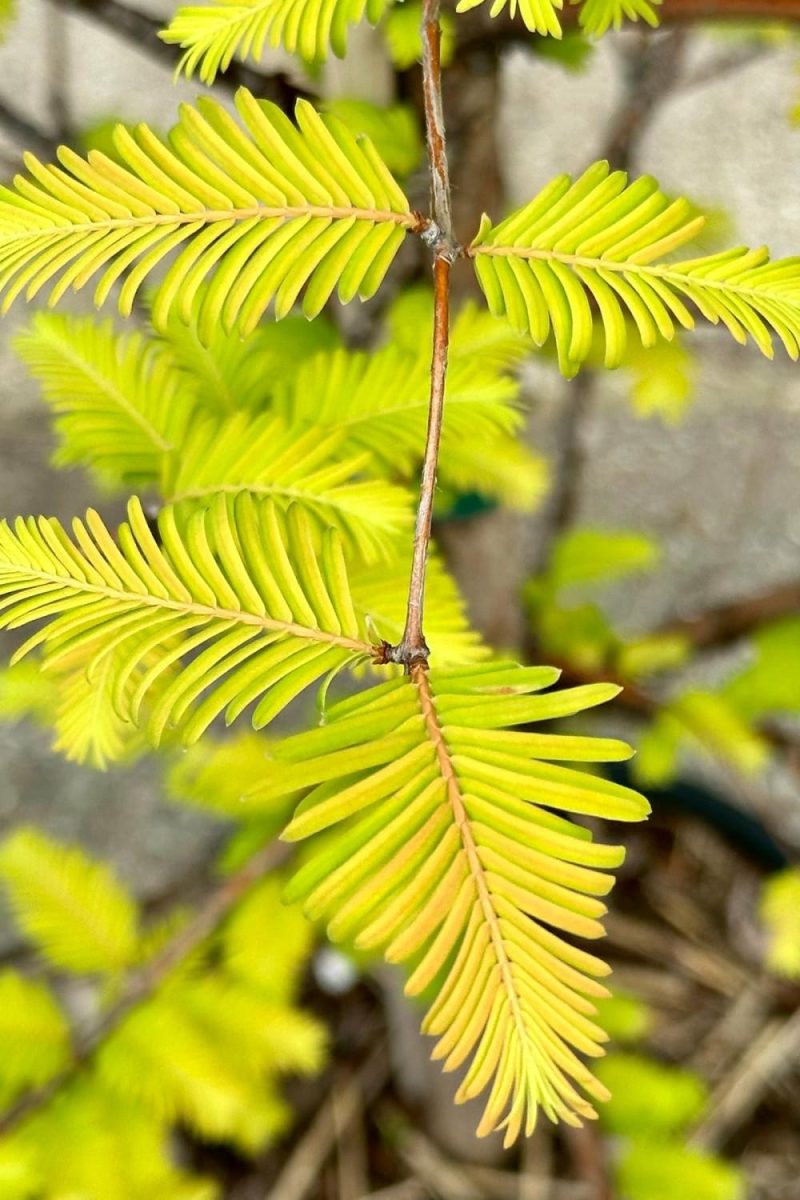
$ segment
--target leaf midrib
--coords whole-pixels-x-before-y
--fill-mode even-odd
[[[468,253],[471,258],[479,254],[492,257],[516,257],[557,262],[570,267],[582,267],[595,271],[606,270],[627,274],[652,275],[687,289],[694,288],[709,289],[738,295],[772,299],[789,305],[793,300],[800,306],[800,284],[796,284],[797,296],[772,294],[763,287],[732,284],[725,280],[710,279],[703,276],[696,277],[682,272],[674,266],[609,260],[562,253],[556,251],[527,247],[480,245],[470,247]]]
[[[435,749],[442,776],[446,783],[448,796],[481,908],[489,930],[490,940],[499,966],[520,1042],[524,1045],[528,1040],[528,1034],[515,985],[511,961],[507,953],[497,914],[492,901],[491,893],[479,855],[456,772],[435,708],[431,686],[426,667],[418,663],[411,668],[411,677],[417,688],[427,734]]]
[[[3,574],[26,575],[30,578],[52,583],[59,588],[67,587],[77,591],[147,607],[167,609],[184,614],[196,614],[212,620],[225,620],[231,623],[247,624],[318,642],[324,642],[360,653],[371,653],[372,648],[369,643],[337,634],[240,610],[231,610],[215,606],[203,605],[194,601],[187,602],[141,593],[115,589],[77,580],[70,576],[62,576],[25,566],[21,567],[7,563],[0,566],[0,581]]]
[[[123,410],[133,423],[140,427],[158,453],[167,453],[173,450],[174,446],[163,438],[159,432],[127,398],[111,380],[101,374],[84,358],[74,352],[68,341],[48,334],[45,339],[66,359],[71,363],[76,370],[87,376],[96,387]]]
[[[329,220],[355,219],[377,223],[392,223],[414,229],[420,219],[412,212],[398,212],[349,206],[321,205],[277,206],[256,205],[248,208],[235,208],[219,210],[201,209],[193,212],[161,213],[54,225],[44,229],[39,227],[0,232],[0,242],[7,245],[16,241],[47,239],[93,231],[140,227],[148,229],[160,225],[172,227],[187,224],[211,224],[216,222],[245,221],[255,219],[279,219],[321,218]]]

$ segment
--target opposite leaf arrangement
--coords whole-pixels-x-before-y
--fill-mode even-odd
[[[694,323],[693,309],[770,356],[775,333],[793,359],[800,353],[800,259],[772,262],[763,248],[673,260],[703,222],[646,177],[633,182],[599,162],[576,181],[559,176],[525,207],[461,245],[452,230],[440,79],[438,4],[428,0],[423,12],[423,67],[433,212],[416,213],[369,140],[301,100],[293,118],[242,89],[235,98],[239,120],[209,98],[185,107],[166,140],[144,126],[114,133],[115,156],[60,150],[58,167],[27,156],[28,172],[0,194],[0,284],[5,306],[49,287],[50,304],[93,281],[98,305],[113,294],[126,317],[157,267],[166,267],[148,301],[153,333],[120,339],[109,327],[41,315],[20,344],[56,413],[63,462],[84,461],[106,482],[157,487],[163,502],[153,520],[136,498],[115,535],[93,511],[66,530],[52,518],[21,519],[0,529],[0,623],[10,629],[38,623],[19,655],[37,649],[71,710],[88,699],[106,730],[95,747],[79,746],[65,716],[60,737],[76,752],[102,762],[132,731],[191,743],[221,715],[230,723],[250,709],[255,728],[265,727],[312,684],[328,685],[345,668],[389,675],[353,697],[327,703],[321,727],[276,742],[244,800],[299,799],[284,839],[314,839],[289,890],[330,933],[408,965],[408,991],[431,1001],[425,1025],[447,1070],[468,1063],[458,1099],[487,1094],[479,1134],[503,1127],[507,1144],[532,1131],[538,1111],[577,1124],[608,1094],[577,1055],[599,1055],[605,1034],[593,1019],[605,964],[567,939],[600,937],[603,901],[623,854],[565,815],[640,821],[649,807],[636,792],[560,763],[602,763],[628,757],[623,743],[527,729],[590,708],[616,693],[605,684],[552,691],[558,672],[495,661],[467,627],[454,589],[429,549],[436,470],[449,487],[479,489],[526,506],[541,487],[537,465],[512,439],[519,420],[508,370],[532,343],[553,342],[562,373],[570,378],[590,355],[596,326],[604,331],[606,367],[619,365],[631,334],[647,347]],[[268,413],[251,351],[270,359],[265,310],[317,318],[335,291],[341,303],[373,296],[408,234],[430,247],[434,269],[432,365],[401,334],[369,356],[298,334],[299,355],[277,355]],[[360,0],[260,0],[181,10],[165,36],[187,49],[182,65],[209,80],[237,54],[258,54],[267,39],[315,59],[344,46],[346,24],[379,11]],[[471,262],[492,314],[509,319],[491,335],[474,309],[449,320],[450,270],[458,257]],[[579,16],[596,33],[625,16],[655,22],[655,5],[635,0],[585,0]],[[530,30],[559,35],[558,0],[523,0],[519,11]],[[423,459],[407,605],[396,600],[408,577],[413,505],[407,483]],[[225,368],[200,380],[204,354]]]

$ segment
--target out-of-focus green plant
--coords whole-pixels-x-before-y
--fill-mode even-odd
[[[744,1200],[746,1190],[743,1174],[723,1158],[694,1150],[686,1142],[686,1134],[707,1110],[708,1088],[696,1073],[649,1058],[644,1052],[621,1052],[614,1049],[598,1066],[598,1073],[612,1095],[599,1111],[603,1126],[616,1141],[613,1166],[615,1190],[621,1200],[674,1200],[678,1194],[701,1200]],[[613,997],[605,1003],[604,1015],[612,1041],[633,1043],[644,1039],[653,1020],[646,1005],[634,997]]]
[[[227,1142],[253,1154],[284,1130],[292,1115],[279,1090],[283,1074],[316,1072],[324,1062],[325,1036],[318,1022],[295,1005],[299,981],[311,947],[311,928],[299,910],[282,904],[280,877],[272,876],[248,890],[221,926],[165,967],[138,992],[132,982],[145,980],[171,939],[179,936],[189,918],[179,913],[149,926],[131,895],[107,866],[34,830],[22,828],[0,844],[0,879],[20,928],[37,953],[44,980],[9,970],[0,975],[0,1099],[7,1110],[29,1089],[52,1088],[49,1102],[0,1143],[0,1175],[4,1200],[60,1200],[67,1195],[126,1200],[203,1200],[218,1195],[215,1185],[173,1167],[169,1150],[170,1128],[180,1123],[202,1139]],[[63,976],[79,977],[97,1010],[92,1021],[105,1032],[89,1053],[58,997]]]
[[[766,961],[768,968],[776,974],[792,980],[800,980],[800,867],[790,867],[770,877],[763,886],[760,900],[759,913],[765,929],[767,938]]]

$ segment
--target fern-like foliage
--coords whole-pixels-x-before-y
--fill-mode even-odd
[[[317,427],[289,425],[279,417],[268,415],[253,418],[242,412],[221,422],[213,418],[195,419],[178,454],[166,460],[161,494],[177,506],[180,517],[219,494],[247,493],[272,497],[284,505],[294,502],[318,518],[321,527],[332,526],[340,531],[352,551],[367,561],[386,557],[397,537],[413,525],[411,493],[382,480],[358,479],[369,455],[336,457],[345,437],[337,429],[322,434]]]
[[[663,0],[572,0],[573,4],[580,2],[579,25],[590,36],[601,37],[609,28],[620,29],[625,19],[634,22],[641,20],[653,28],[659,25],[659,16],[657,11]]]
[[[692,218],[686,200],[669,201],[647,175],[628,185],[626,175],[601,162],[591,166],[575,183],[566,175],[554,179],[535,199],[494,228],[487,217],[469,250],[492,313],[506,315],[516,329],[529,331],[538,345],[554,335],[562,371],[570,377],[591,352],[593,327],[592,301],[599,311],[605,336],[605,362],[608,367],[618,366],[624,357],[629,317],[645,346],[653,346],[659,336],[670,339],[678,325],[691,329],[695,320],[685,301],[689,300],[709,322],[724,324],[739,343],[749,335],[768,358],[773,354],[771,332],[776,333],[793,360],[800,354],[800,258],[770,261],[767,249],[738,249],[676,262],[667,257],[695,236],[703,218]]]
[[[138,916],[133,901],[106,866],[89,860],[80,849],[52,842],[33,829],[20,828],[0,846],[0,877],[9,895],[13,911],[21,928],[54,965],[72,972],[115,972],[130,966],[138,954]]]
[[[574,1052],[598,1055],[605,1034],[592,1020],[593,998],[607,994],[596,978],[608,972],[600,960],[566,941],[564,934],[593,938],[601,935],[602,896],[612,886],[607,870],[622,862],[622,849],[595,844],[587,829],[549,810],[638,821],[649,811],[646,801],[633,791],[557,764],[563,761],[602,761],[629,757],[623,742],[514,731],[509,727],[570,715],[612,697],[617,689],[603,684],[536,695],[557,679],[557,670],[492,663],[480,666],[415,671],[332,706],[324,727],[286,739],[271,750],[273,763],[258,792],[263,801],[309,787],[284,835],[290,841],[323,834],[289,887],[288,898],[304,899],[309,916],[329,920],[328,933],[410,965],[409,994],[436,992],[423,1027],[439,1038],[434,1053],[451,1070],[473,1057],[457,1098],[464,1100],[490,1088],[479,1134],[504,1126],[508,1143],[533,1127],[539,1106],[550,1116],[574,1122],[594,1111],[582,1092],[598,1100],[607,1095]]]
[[[343,350],[321,354],[300,365],[291,383],[276,390],[275,407],[292,425],[299,422],[339,431],[344,437],[343,446],[352,453],[367,455],[373,470],[391,477],[411,478],[418,464],[425,436],[430,386],[429,350],[412,353],[390,344],[370,354]],[[529,509],[541,495],[544,484],[543,464],[520,444],[517,434],[524,420],[517,404],[519,387],[509,375],[500,373],[490,362],[482,364],[479,354],[453,354],[446,387],[447,421],[443,429],[440,480],[447,487],[499,497],[518,508]]]
[[[0,975],[0,1054],[2,1058],[2,1071],[0,1075],[0,1103],[5,1104],[13,1100],[21,1088],[42,1086],[67,1064],[70,1054],[68,1025],[49,989],[41,982],[26,979],[15,971],[5,969]]]
[[[273,498],[285,507],[296,501],[323,526],[339,528],[350,549],[366,561],[387,557],[391,546],[412,524],[412,494],[386,481],[362,478],[368,454],[338,454],[345,436],[336,429],[321,437],[312,426],[289,427],[279,418],[241,412],[226,419],[203,412],[206,367],[218,366],[217,384],[236,388],[246,366],[232,363],[220,345],[202,351],[198,377],[183,370],[169,343],[146,338],[142,333],[118,334],[110,324],[97,325],[89,318],[40,313],[16,342],[18,352],[41,384],[44,396],[56,413],[56,430],[62,441],[55,460],[60,465],[87,464],[103,483],[121,486],[131,483],[157,485],[163,498],[179,505],[181,519],[217,494],[245,491]],[[268,370],[272,356],[258,332],[241,343],[260,371]],[[244,408],[248,399],[245,379]]]
[[[14,340],[16,351],[42,386],[43,396],[55,414],[55,429],[61,443],[52,460],[56,466],[88,465],[104,484],[119,485],[149,483],[159,478],[163,459],[182,443],[192,418],[194,401],[179,370],[164,349],[137,332],[120,335],[110,322],[99,324],[90,318],[37,312],[29,328]]]
[[[146,698],[168,679],[172,666],[191,651],[195,659],[161,689],[146,721],[151,739],[161,740],[169,723],[185,722],[186,741],[195,740],[222,710],[230,722],[255,701],[254,725],[265,725],[308,685],[370,652],[352,602],[339,538],[330,530],[320,548],[310,519],[294,505],[285,518],[272,501],[257,501],[245,492],[234,497],[218,496],[206,510],[195,512],[180,531],[173,508],[160,511],[157,542],[137,501],[129,504],[129,522],[119,528],[116,543],[95,512],[73,523],[74,542],[56,521],[42,518],[0,526],[0,623],[11,628],[47,617],[48,623],[28,640],[19,653],[44,643],[48,662],[57,668],[81,647],[88,655],[90,676],[113,653],[113,701],[118,711],[136,724]],[[132,696],[128,687],[131,675],[145,667]]]
[[[652,27],[657,27],[659,23],[657,9],[663,0],[570,0],[571,5],[581,5],[578,21],[582,29],[592,36],[599,37],[610,28],[619,29],[624,20],[637,21],[641,19]],[[519,14],[527,29],[542,36],[562,37],[562,30],[559,14],[564,8],[564,0],[493,0],[489,16],[494,17],[508,8],[512,18]],[[464,12],[483,4],[486,0],[459,0],[455,11]]]
[[[220,105],[206,97],[182,108],[180,120],[165,142],[142,124],[132,134],[119,125],[114,138],[125,167],[94,150],[84,159],[65,147],[60,150],[61,167],[43,165],[32,154],[25,157],[31,178],[17,176],[14,188],[0,190],[0,283],[6,309],[23,290],[29,298],[51,281],[50,302],[55,303],[70,286],[81,288],[99,274],[94,297],[101,304],[124,274],[119,296],[120,311],[129,314],[139,286],[172,251],[180,250],[169,269],[153,310],[154,322],[162,327],[174,307],[187,320],[199,286],[209,278],[199,321],[200,336],[209,338],[216,326],[253,330],[273,298],[278,317],[287,314],[305,286],[303,306],[308,317],[319,312],[336,287],[341,301],[374,294],[405,235],[418,222],[402,192],[367,139],[358,140],[333,116],[322,117],[305,101],[298,101],[295,126],[278,108],[241,89],[235,98],[241,125]]]
[[[225,72],[234,58],[259,60],[266,46],[281,47],[311,62],[326,60],[329,48],[341,58],[346,50],[348,26],[366,18],[374,24],[386,8],[386,0],[213,0],[209,4],[180,6],[168,27],[160,35],[165,42],[180,46],[185,52],[177,69],[191,77],[196,71],[203,83],[212,84],[219,71]]]
[[[558,14],[564,7],[564,0],[493,0],[490,16],[496,16],[508,7],[511,16],[515,17],[518,12],[527,29],[536,34],[553,36],[559,38],[563,35]],[[456,11],[460,13],[468,11],[483,4],[486,0],[458,0]]]

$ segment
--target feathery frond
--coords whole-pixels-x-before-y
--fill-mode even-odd
[[[515,17],[518,9],[521,18],[528,30],[539,35],[549,35],[560,39],[563,34],[558,14],[564,7],[564,0],[493,0],[489,16],[494,17],[509,7],[510,17]],[[466,12],[484,3],[486,0],[459,0],[455,8],[458,13]]]
[[[1,1145],[12,1164],[16,1163],[23,1178],[19,1190],[3,1191],[8,1200],[55,1200],[59,1197],[100,1197],[110,1200],[219,1200],[215,1182],[187,1173],[172,1162],[169,1129],[146,1112],[103,1087],[94,1075],[86,1075],[32,1117]],[[0,1178],[5,1186],[8,1180],[0,1160]]]
[[[319,312],[336,287],[341,302],[374,294],[407,231],[419,223],[402,192],[367,139],[356,140],[336,117],[321,117],[307,101],[297,101],[295,126],[278,108],[240,89],[235,99],[241,125],[217,102],[201,96],[195,106],[183,105],[179,122],[165,142],[142,124],[132,134],[120,125],[115,140],[124,167],[95,150],[84,159],[65,147],[59,151],[60,167],[43,165],[31,154],[25,159],[31,178],[16,176],[14,189],[0,189],[0,290],[5,292],[4,311],[23,290],[29,299],[51,282],[51,305],[71,286],[79,289],[99,274],[94,300],[100,305],[123,274],[118,307],[128,315],[140,285],[173,250],[177,253],[158,292],[153,311],[154,324],[162,328],[173,308],[188,321],[199,286],[209,280],[199,319],[200,337],[209,338],[216,327],[252,331],[273,298],[277,317],[287,315],[304,287],[303,309],[308,317]]]
[[[341,340],[334,326],[322,314],[311,322],[300,316],[290,316],[278,323],[261,324],[246,337],[217,328],[204,342],[199,335],[198,321],[208,289],[204,288],[196,295],[189,321],[181,320],[174,310],[163,328],[155,331],[157,338],[167,349],[199,405],[211,412],[221,416],[240,410],[262,410],[275,387],[293,375],[299,360],[340,345]]]
[[[0,845],[0,879],[7,890],[14,915],[21,928],[52,964],[72,972],[114,972],[129,966],[136,958],[138,942],[137,906],[106,865],[89,860],[78,847],[67,847],[46,837],[34,829],[19,828]]]
[[[141,728],[133,723],[125,714],[146,671],[155,661],[154,654],[129,675],[125,683],[123,706],[114,704],[118,670],[122,667],[124,650],[118,647],[93,664],[91,648],[81,647],[78,651],[61,662],[57,672],[47,672],[47,663],[42,667],[47,677],[53,677],[57,694],[53,723],[55,737],[53,748],[68,760],[104,770],[112,763],[131,762],[145,752],[147,743]],[[167,681],[172,681],[175,670],[167,674]]]
[[[4,970],[0,975],[0,1102],[7,1103],[21,1088],[41,1086],[66,1066],[70,1056],[69,1025],[47,986],[39,981],[28,980],[13,970]]]
[[[771,332],[777,334],[793,360],[800,354],[800,257],[771,262],[766,247],[753,250],[742,248],[677,262],[667,257],[694,236],[703,218],[689,219],[688,201],[668,201],[652,178],[645,175],[628,186],[625,172],[611,172],[604,161],[589,168],[575,183],[566,175],[554,179],[535,199],[494,228],[487,217],[469,250],[492,313],[506,315],[515,328],[528,331],[540,346],[553,332],[562,372],[571,377],[591,351],[593,328],[592,300],[599,311],[605,336],[605,364],[617,367],[623,359],[630,316],[645,347],[654,345],[658,337],[672,338],[676,324],[691,329],[695,320],[683,300],[689,300],[709,322],[722,322],[739,343],[750,335],[765,356],[773,355]]]
[[[151,483],[159,478],[163,458],[182,442],[193,415],[194,399],[168,353],[139,332],[119,334],[110,321],[99,324],[91,318],[48,313],[36,313],[29,328],[15,339],[14,348],[42,387],[44,397],[55,414],[55,428],[61,444],[54,457],[55,466],[89,465],[103,483],[113,485]]]
[[[579,24],[586,33],[594,37],[601,37],[610,27],[619,30],[626,19],[635,22],[640,19],[652,28],[659,27],[659,16],[656,10],[661,4],[663,0],[571,0],[573,4],[580,3]]]
[[[166,43],[179,45],[185,52],[177,69],[190,77],[197,71],[203,83],[212,84],[218,72],[226,71],[234,57],[259,61],[266,46],[281,47],[311,62],[326,60],[330,47],[338,57],[344,57],[349,26],[366,18],[374,24],[384,12],[387,0],[237,0],[212,0],[209,4],[180,6],[166,30],[159,35]]]
[[[604,1034],[592,1020],[592,998],[607,994],[596,978],[608,972],[602,961],[571,945],[562,935],[601,936],[602,897],[612,885],[607,870],[622,862],[622,849],[595,844],[589,831],[550,810],[628,821],[644,818],[649,806],[638,793],[557,763],[611,761],[629,757],[629,748],[617,741],[516,731],[509,727],[571,715],[613,697],[616,687],[596,685],[535,695],[557,679],[557,670],[492,663],[487,665],[413,672],[332,706],[323,727],[285,740],[272,748],[273,765],[259,789],[262,800],[310,787],[283,836],[290,841],[325,833],[289,887],[287,899],[304,899],[308,916],[329,920],[328,933],[412,967],[406,991],[415,996],[440,983],[422,1028],[440,1038],[433,1053],[451,1070],[473,1057],[457,1098],[469,1099],[490,1088],[479,1135],[504,1126],[507,1144],[533,1127],[538,1109],[572,1123],[595,1112],[581,1091],[598,1100],[606,1095],[574,1052],[599,1055]]]
[[[158,518],[159,543],[152,534],[138,500],[130,501],[128,522],[119,528],[116,543],[95,512],[73,523],[74,542],[54,519],[41,518],[0,525],[0,625],[14,628],[45,618],[47,623],[24,644],[17,657],[42,643],[54,669],[82,647],[90,657],[89,671],[113,653],[114,703],[120,713],[137,724],[146,698],[158,690],[145,724],[152,741],[159,742],[170,723],[180,723],[186,742],[194,741],[222,710],[230,722],[254,702],[253,725],[263,727],[302,690],[325,675],[371,652],[352,604],[340,541],[334,530],[325,532],[320,550],[310,518],[295,505],[284,516],[274,502],[241,493],[235,497],[217,496],[206,509],[194,512],[181,532],[173,509],[165,506]],[[174,665],[189,652],[195,657],[163,688]],[[132,696],[128,694],[128,680],[143,665],[144,672]]]
[[[413,354],[389,345],[369,354],[344,350],[318,355],[300,366],[292,382],[276,391],[275,408],[291,422],[316,423],[318,427],[341,431],[347,451],[370,455],[372,468],[393,477],[410,477],[415,470],[424,444],[430,390],[430,367],[428,347]],[[542,492],[544,475],[541,461],[520,445],[516,435],[524,419],[517,406],[518,384],[489,364],[483,365],[476,355],[454,355],[446,382],[446,420],[442,434],[440,474],[441,484],[499,497],[520,508],[531,508]]]
[[[386,481],[361,479],[368,455],[340,457],[336,454],[345,438],[340,431],[321,432],[318,427],[289,426],[282,418],[267,414],[257,418],[241,412],[221,421],[210,418],[194,420],[177,455],[166,460],[161,493],[177,507],[179,519],[219,494],[249,493],[273,498],[282,508],[296,502],[322,525],[338,529],[348,547],[367,562],[387,558],[398,535],[411,528],[413,520],[411,493]]]

